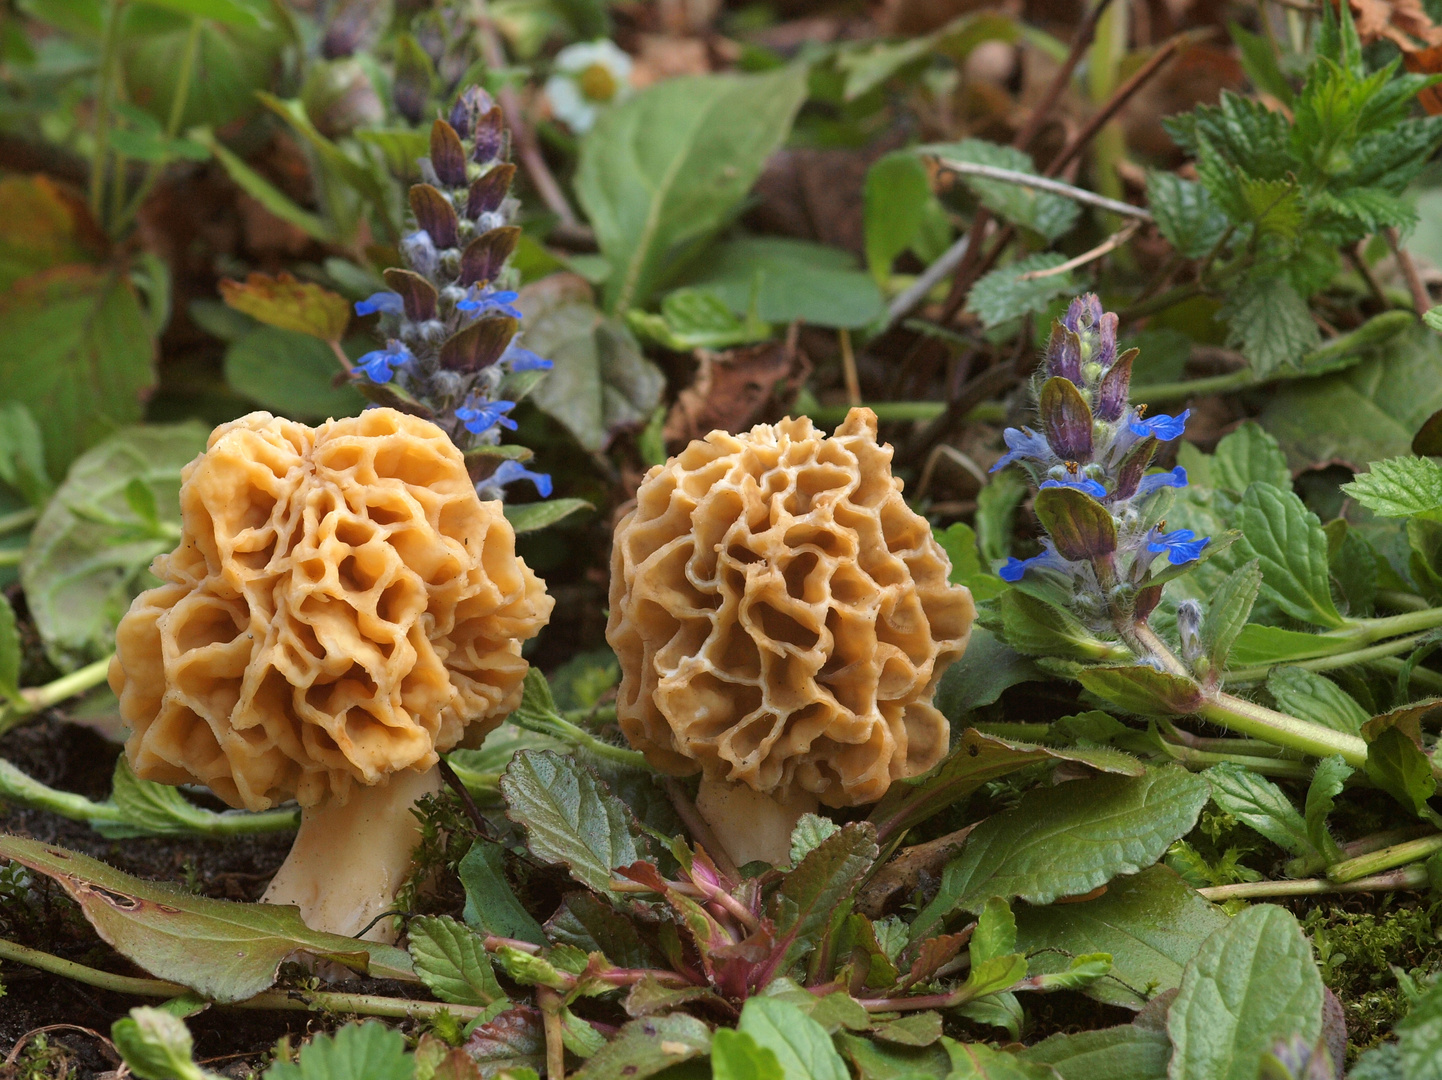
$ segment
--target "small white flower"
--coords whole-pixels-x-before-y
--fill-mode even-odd
[[[603,39],[592,42],[574,44],[560,51],[554,62],[554,71],[544,87],[554,115],[579,135],[591,130],[601,108],[622,100],[631,93],[632,59],[610,40]]]

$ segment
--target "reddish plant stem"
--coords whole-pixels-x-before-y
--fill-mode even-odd
[[[694,840],[704,848],[718,870],[734,883],[742,880],[739,870],[721,845],[687,793],[674,777],[665,777],[663,785],[674,808]]]
[[[1388,244],[1406,280],[1413,300],[1414,308],[1419,317],[1424,316],[1431,307],[1430,297],[1410,254],[1402,244],[1397,228],[1389,227],[1383,231]]]

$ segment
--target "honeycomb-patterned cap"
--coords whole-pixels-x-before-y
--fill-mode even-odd
[[[166,783],[202,782],[229,804],[259,811],[292,797],[305,806],[347,796],[353,783],[373,785],[399,769],[425,769],[464,737],[471,742],[496,726],[518,702],[527,665],[520,644],[545,625],[553,604],[542,583],[519,558],[500,503],[478,499],[461,454],[439,427],[390,409],[372,409],[313,429],[258,411],[214,430],[206,450],[182,472],[182,543],[151,566],[163,584],[140,595],[120,624],[109,679],[132,731],[125,748],[137,776]]]
[[[804,789],[832,807],[877,801],[895,779],[916,775],[936,764],[948,748],[948,724],[930,700],[941,672],[964,651],[975,613],[968,589],[948,584],[949,562],[924,519],[908,508],[890,471],[891,447],[877,443],[877,420],[870,410],[857,408],[829,439],[804,418],[757,426],[740,436],[715,431],[648,473],[637,493],[637,506],[615,528],[607,635],[622,665],[617,717],[628,740],[656,767],[678,775],[703,770],[708,777],[782,795]]]

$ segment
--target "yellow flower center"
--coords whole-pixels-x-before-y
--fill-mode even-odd
[[[593,101],[606,102],[611,100],[619,90],[619,84],[613,73],[602,63],[593,63],[577,75],[577,82],[586,98]]]

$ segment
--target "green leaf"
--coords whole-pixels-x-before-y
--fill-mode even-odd
[[[1341,490],[1377,515],[1384,517],[1407,517],[1434,513],[1442,508],[1442,464],[1429,457],[1403,457],[1374,462],[1369,465],[1368,472],[1357,474],[1351,483],[1342,485]]]
[[[335,961],[380,978],[414,979],[408,955],[390,946],[312,931],[303,925],[297,908],[215,900],[191,894],[177,887],[132,877],[88,856],[30,839],[0,835],[0,855],[56,880],[79,905],[102,939],[131,961],[158,978],[180,983],[219,1003],[231,1003],[249,998],[273,985],[278,966],[298,950]]]
[[[974,996],[973,1000],[1003,992],[1026,978],[1028,966],[1026,957],[1018,954],[1010,954],[991,957],[978,963],[974,961],[964,985]]]
[[[128,1016],[114,1022],[111,1029],[112,1040],[122,1056],[131,1073],[143,1080],[205,1080],[216,1075],[200,1068],[193,1062],[193,1040],[183,1020],[160,1009],[142,1006],[131,1009]]]
[[[986,819],[974,829],[960,855],[946,866],[938,893],[917,918],[910,933],[913,943],[931,934],[954,910],[978,911],[989,897],[1020,898],[1032,904],[1048,904],[1060,897],[1084,894],[1120,875],[1135,873],[1158,860],[1171,843],[1189,831],[1209,796],[1208,783],[1179,768],[1164,767],[1135,778],[1104,776],[1029,791],[1015,807]]]
[[[1293,466],[1303,468],[1321,463],[1344,462],[1358,469],[1367,463],[1409,454],[1413,435],[1431,414],[1442,408],[1442,381],[1435,378],[1442,361],[1442,338],[1418,326],[1365,351],[1367,361],[1342,372],[1316,379],[1291,380],[1278,387],[1263,411],[1259,422],[1279,440]]]
[[[1219,441],[1211,461],[1210,486],[1225,489],[1240,495],[1254,482],[1269,483],[1282,490],[1291,490],[1292,478],[1285,456],[1276,440],[1255,422],[1247,420]]]
[[[1243,67],[1253,84],[1287,106],[1292,105],[1294,95],[1291,85],[1281,70],[1273,46],[1266,37],[1253,33],[1234,22],[1228,22],[1227,29],[1239,51]]]
[[[1166,1080],[1171,1047],[1164,1030],[1138,1022],[1088,1031],[1056,1034],[1020,1051],[1017,1056],[1022,1061],[1051,1066],[1063,1080]]]
[[[784,237],[744,237],[717,244],[708,250],[706,258],[692,269],[687,283],[718,296],[740,318],[753,314],[767,324],[787,324],[798,320],[820,326],[839,328],[863,328],[885,312],[883,297],[871,275],[857,268],[853,255],[841,249]]]
[[[6,343],[0,355],[0,400],[26,405],[40,427],[47,456],[56,470],[66,470],[77,456],[120,426],[142,419],[142,397],[154,382],[153,362],[155,346],[134,288],[123,273],[74,263],[47,270],[16,281],[0,295],[0,336]]]
[[[22,654],[21,643],[14,610],[7,598],[0,594],[0,694],[14,701],[19,701]]]
[[[825,1029],[793,1004],[775,997],[762,996],[749,998],[742,1009],[738,1030],[752,1038],[758,1045],[772,1051],[780,1065],[784,1080],[850,1080],[850,1074]]]
[[[1203,643],[1212,666],[1220,671],[1225,667],[1234,643],[1243,631],[1258,595],[1262,580],[1262,574],[1258,560],[1251,560],[1228,575],[1209,597],[1201,631]]]
[[[415,1062],[405,1053],[405,1041],[402,1034],[374,1020],[358,1024],[348,1024],[337,1030],[334,1036],[318,1035],[301,1048],[297,1064],[277,1061],[264,1074],[265,1080],[412,1080]]]
[[[1139,1010],[1150,996],[1179,986],[1185,965],[1209,936],[1229,920],[1220,908],[1204,900],[1172,870],[1158,864],[1135,875],[1114,879],[1100,897],[1082,902],[1022,908],[1018,916],[1018,949],[1030,955],[1032,975],[1064,970],[1072,956],[1104,952],[1113,958],[1109,974],[1084,988],[1083,992],[1099,1001]]]
[[[960,724],[967,713],[978,707],[994,703],[1006,689],[1021,682],[1042,680],[1045,676],[1031,660],[1000,642],[992,632],[981,626],[973,626],[966,650],[962,658],[947,668],[935,692],[934,703],[954,726]]]
[[[1253,482],[1243,495],[1236,519],[1243,533],[1237,545],[1242,558],[1258,558],[1263,575],[1261,593],[1295,618],[1326,627],[1340,627],[1344,622],[1331,597],[1326,538],[1318,519],[1293,492],[1264,482]]]
[[[91,825],[104,836],[116,839],[140,835],[202,835],[223,836],[236,831],[235,826],[247,815],[233,811],[221,813],[195,806],[186,800],[175,786],[140,779],[133,774],[125,754],[117,759],[113,775],[111,800],[120,812],[123,824],[116,825],[94,820]],[[291,817],[292,827],[299,824],[297,814]],[[265,815],[273,818],[277,813],[273,811]]]
[[[769,74],[750,76],[720,75],[667,79],[602,113],[596,126],[582,141],[575,182],[577,196],[595,231],[600,250],[613,267],[605,285],[607,309],[617,313],[642,304],[677,271],[680,263],[714,235],[740,205],[770,154],[782,144],[806,93],[806,66],[797,63]]]
[[[507,520],[517,535],[541,530],[559,522],[577,513],[596,509],[589,501],[575,498],[559,498],[526,504],[505,504],[504,511]]]
[[[222,144],[209,131],[195,131],[194,136],[214,154],[232,180],[246,193],[262,205],[267,211],[324,244],[342,245],[344,241],[332,223],[302,208]]]
[[[516,897],[506,878],[504,869],[505,851],[500,845],[478,837],[457,866],[457,871],[466,895],[463,917],[467,925],[497,936],[519,939],[539,945],[547,944],[544,931]]]
[[[1055,240],[1070,230],[1079,218],[1080,205],[1062,196],[1013,183],[960,173],[961,181],[976,194],[984,206],[1003,219],[1036,232],[1048,241]],[[1035,174],[1035,166],[1029,155],[1019,149],[975,139],[967,139],[955,144],[931,145],[919,148],[920,152],[941,158]]]
[[[464,1051],[488,1077],[507,1069],[523,1074],[522,1070],[545,1068],[546,1044],[541,1014],[535,1009],[522,1007],[504,1011],[496,1017],[472,1030]]]
[[[711,1033],[705,1023],[685,1013],[675,1013],[667,1016],[638,1019],[624,1025],[616,1037],[592,1057],[572,1076],[572,1080],[640,1080],[707,1053],[711,1044]]]
[[[1330,635],[1303,632],[1253,623],[1245,626],[1235,642],[1230,658],[1231,666],[1237,668],[1271,665],[1335,654],[1350,647]]]
[[[9,401],[0,406],[0,481],[18,493],[33,507],[40,510],[52,495],[54,486],[46,469],[43,436],[30,410],[21,402]]]
[[[407,925],[409,949],[416,973],[438,1000],[454,1004],[486,1006],[506,997],[496,978],[482,937],[464,925],[447,916],[413,918]]]
[[[720,296],[705,289],[682,288],[671,291],[662,299],[661,315],[652,315],[634,308],[626,312],[626,323],[633,331],[674,351],[687,352],[695,348],[722,349],[767,339],[771,336],[771,327],[753,316],[744,321],[735,315]]]
[[[52,662],[66,671],[112,652],[114,629],[135,596],[155,582],[147,568],[153,557],[174,547],[179,538],[179,488],[181,468],[205,448],[207,432],[199,424],[125,428],[79,458],[36,524],[19,571],[29,607]],[[125,491],[134,478],[152,487],[161,521],[155,529],[133,516]]]
[[[793,829],[790,841],[790,865],[796,866],[823,842],[840,830],[840,826],[829,818],[813,813],[805,813],[799,820]]]
[[[908,151],[896,151],[877,160],[868,171],[864,186],[863,207],[864,239],[867,265],[878,284],[884,286],[890,274],[893,260],[910,247],[922,228],[926,208],[933,196],[926,168],[916,155]]]
[[[1421,747],[1398,727],[1386,727],[1368,742],[1365,773],[1372,782],[1390,794],[1414,815],[1430,818],[1433,813],[1427,802],[1436,792],[1437,783],[1432,773],[1431,761]]]
[[[713,1033],[711,1049],[711,1066],[713,1080],[785,1080],[785,1075],[774,1051],[757,1043],[750,1035],[738,1030],[722,1028]]]
[[[554,943],[571,945],[585,953],[600,952],[618,966],[634,968],[656,968],[661,962],[654,949],[643,940],[635,924],[594,894],[579,890],[566,894],[562,907],[546,924],[546,934]],[[654,988],[663,993],[670,993],[657,983]],[[631,1015],[643,1015],[633,1011]]]
[[[1207,939],[1183,975],[1180,990],[1168,1014],[1168,1031],[1175,1050],[1168,1074],[1176,1080],[1200,1076],[1220,1080],[1256,1080],[1260,1057],[1278,1040],[1298,1034],[1311,1043],[1321,1031],[1322,984],[1307,941],[1291,912],[1271,904],[1249,907]]]
[[[1327,826],[1327,819],[1334,807],[1336,797],[1343,789],[1346,781],[1354,771],[1339,754],[1321,760],[1318,764],[1308,789],[1304,810],[1304,816],[1309,839],[1329,864],[1342,859],[1340,848]]]
[[[949,1072],[949,1058],[942,1045],[936,1043],[923,1047],[889,1045],[843,1032],[836,1036],[836,1043],[849,1060],[856,1066],[861,1080],[926,1080],[930,1078],[947,1076]]]
[[[1017,1055],[992,1049],[984,1044],[959,1044],[947,1039],[945,1044],[951,1059],[952,1071],[946,1080],[1054,1080],[1057,1074],[1047,1065],[1023,1060]]]
[[[1159,230],[1177,252],[1188,258],[1201,258],[1210,252],[1220,240],[1228,225],[1228,218],[1202,185],[1182,178],[1171,172],[1150,172],[1147,179],[1147,193],[1148,205],[1154,216]]]
[[[1070,612],[1015,588],[1004,590],[998,600],[1002,634],[1007,645],[1022,654],[1038,656],[1059,656],[1073,659],[1094,661],[1120,658],[1129,655],[1118,646],[1103,641],[1096,637]]]
[[[977,924],[969,944],[971,961],[974,966],[997,957],[1009,956],[1017,952],[1017,923],[1008,903],[1002,897],[992,897],[986,901],[978,917]]]
[[[1432,987],[1413,1003],[1406,1015],[1396,1025],[1397,1042],[1402,1074],[1407,1080],[1442,1080],[1442,983],[1435,983]]]
[[[1056,268],[1066,261],[1064,255],[1049,252],[1031,255],[986,274],[973,286],[967,301],[967,309],[978,316],[988,329],[1025,314],[1042,312],[1054,298],[1076,291],[1076,285],[1069,271],[1023,281],[1023,275]]]
[[[798,863],[783,879],[772,906],[771,915],[775,928],[777,962],[775,968],[776,974],[786,974],[790,966],[815,947],[829,926],[848,912],[855,892],[866,878],[878,854],[875,827],[868,822],[849,823],[824,840]]]
[[[1202,702],[1201,688],[1195,681],[1140,665],[1086,668],[1078,673],[1077,678],[1087,690],[1119,708],[1142,716],[1162,716],[1187,715],[1195,712]]]
[[[100,256],[94,237],[97,231],[82,203],[61,185],[40,173],[27,176],[8,173],[0,178],[0,213],[7,224],[0,242],[0,288],[8,289],[17,281],[35,273],[65,264],[92,262]],[[30,11],[33,17],[48,19],[56,4],[46,4],[48,12]]]
[[[590,288],[573,276],[562,274],[525,286],[516,305],[526,316],[526,346],[553,361],[554,366],[532,394],[536,404],[562,423],[587,450],[603,450],[621,427],[642,425],[659,402],[665,381],[659,369],[642,355],[633,335],[619,322],[608,319],[589,302]]]
[[[1274,275],[1250,275],[1230,297],[1224,315],[1229,322],[1228,344],[1239,347],[1257,374],[1264,377],[1272,375],[1281,368],[1294,366],[1321,343],[1320,331],[1310,316],[1306,302],[1283,277]]]
[[[1278,667],[1268,675],[1267,687],[1282,711],[1302,719],[1320,724],[1335,730],[1357,735],[1370,716],[1354,699],[1333,682],[1323,676],[1300,667]]]
[[[333,350],[314,336],[274,327],[260,327],[227,347],[224,360],[225,381],[236,391],[279,415],[302,419],[324,419],[356,415],[366,406],[366,400],[349,382],[336,386],[334,380],[342,371]]]
[[[976,535],[969,525],[957,521],[943,530],[933,530],[935,538],[947,553],[951,566],[949,583],[966,585],[971,591],[975,600],[979,602],[993,598],[1005,589],[1005,583],[996,575],[990,572],[982,566]]]
[[[1002,739],[967,727],[958,737],[951,754],[927,775],[896,781],[869,815],[883,841],[964,800],[983,784],[1030,765],[1050,761],[1079,763],[1098,770],[1128,776],[1143,776],[1144,766],[1132,756],[1107,748],[1085,749],[1061,749]]]
[[[1207,770],[1203,775],[1211,785],[1213,802],[1221,809],[1294,856],[1308,856],[1315,853],[1304,819],[1277,785],[1244,767],[1231,762],[1224,762]]]
[[[619,898],[610,889],[612,867],[625,866],[645,857],[646,845],[633,823],[631,812],[588,767],[572,758],[549,751],[524,750],[517,754],[502,776],[501,789],[507,803],[507,816],[525,828],[531,853],[546,863],[566,865],[577,880],[596,892]]]

